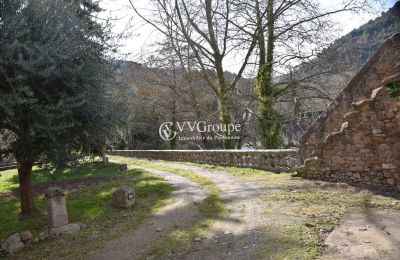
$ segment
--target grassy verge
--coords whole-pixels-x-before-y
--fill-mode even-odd
[[[388,196],[376,193],[372,191],[352,187],[348,185],[306,180],[301,178],[294,178],[288,173],[277,174],[261,170],[237,167],[227,167],[214,165],[200,164],[201,167],[225,171],[245,181],[260,181],[260,188],[267,187],[262,198],[265,203],[266,226],[264,231],[266,239],[262,250],[256,253],[259,259],[314,259],[322,252],[324,238],[338,225],[346,210],[356,207],[367,208],[400,210],[399,198],[388,194]]]
[[[266,225],[264,230],[265,238],[261,251],[255,252],[259,259],[315,259],[322,251],[324,239],[340,221],[346,211],[354,207],[367,208],[400,210],[400,204],[398,195],[388,194],[382,194],[367,190],[353,187],[349,185],[307,180],[300,178],[294,178],[288,173],[277,174],[261,170],[237,167],[229,167],[205,164],[199,164],[184,162],[186,164],[212,169],[225,171],[245,181],[258,182],[263,193],[262,199],[264,203]],[[149,162],[149,166],[154,167],[155,163]]]
[[[175,229],[164,235],[160,238],[158,242],[154,244],[148,253],[147,257],[151,256],[151,258],[156,259],[167,257],[172,257],[173,255],[180,254],[193,250],[196,244],[192,241],[197,237],[206,237],[209,229],[218,218],[223,218],[227,213],[224,209],[224,205],[218,196],[220,191],[213,182],[202,176],[189,171],[171,167],[143,160],[123,157],[111,156],[110,158],[115,161],[131,164],[135,164],[140,166],[163,170],[183,176],[198,184],[207,188],[208,190],[208,195],[199,205],[200,214],[198,219],[184,227]]]
[[[139,170],[129,170],[121,173],[115,164],[104,165],[95,162],[85,164],[76,169],[69,170],[66,174],[69,178],[59,175],[64,183],[77,178],[105,177],[104,182],[88,186],[79,190],[75,189],[67,192],[67,200],[70,222],[86,223],[88,227],[79,233],[48,241],[44,241],[18,253],[13,257],[23,259],[33,259],[75,257],[81,258],[85,253],[99,245],[103,241],[117,237],[138,225],[156,209],[165,204],[171,193],[172,189],[169,184],[158,176]],[[28,220],[18,218],[19,204],[18,199],[0,199],[0,206],[0,239],[2,240],[12,233],[29,229],[36,235],[45,228],[46,220],[44,216]],[[111,206],[112,193],[117,187],[134,187],[137,199],[136,205],[131,209],[116,209]],[[44,212],[43,196],[37,196],[35,200],[38,208]],[[43,177],[39,183],[52,183],[51,178]]]

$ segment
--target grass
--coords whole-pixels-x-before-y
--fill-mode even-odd
[[[367,208],[400,210],[399,198],[363,189],[356,188],[341,183],[337,184],[320,181],[312,181],[299,178],[294,178],[288,173],[277,174],[266,171],[248,168],[232,167],[184,162],[186,164],[212,169],[224,171],[245,181],[258,182],[264,195],[260,198],[264,201],[266,226],[264,230],[265,240],[259,251],[253,253],[260,259],[315,259],[321,254],[323,242],[326,235],[337,226],[347,210],[357,207]],[[149,167],[155,167],[156,162],[146,162]],[[186,236],[178,232],[175,236]]]
[[[288,173],[277,174],[261,170],[237,167],[228,167],[204,164],[200,166],[212,169],[223,170],[246,181],[260,181],[267,187],[262,198],[266,205],[265,209],[266,227],[264,231],[267,239],[263,245],[263,249],[256,253],[259,259],[314,259],[321,253],[323,241],[326,235],[338,225],[346,210],[356,207],[367,208],[400,210],[400,204],[397,198],[376,193],[368,190],[355,188],[343,183],[338,184],[319,181],[312,181],[299,178],[294,178]]]
[[[324,238],[339,222],[347,210],[353,207],[400,210],[400,204],[398,198],[375,193],[371,191],[355,188],[348,185],[306,180],[299,178],[292,178],[290,174],[279,174],[247,168],[231,167],[189,163],[189,164],[216,170],[224,170],[244,181],[258,182],[263,192],[262,198],[265,211],[265,228],[263,232],[265,239],[255,254],[260,259],[315,259],[320,255]],[[137,226],[154,210],[166,202],[172,188],[164,181],[155,175],[139,170],[117,171],[116,164],[105,167],[98,163],[90,163],[76,169],[66,171],[65,175],[36,169],[35,185],[49,183],[61,180],[67,181],[82,178],[92,178],[100,176],[109,181],[80,190],[69,192],[67,196],[71,222],[85,222],[89,227],[76,235],[66,236],[60,239],[43,242],[20,253],[15,257],[24,259],[59,258],[65,257],[82,258],[84,254],[104,241],[121,236],[124,232]],[[164,170],[184,176],[208,189],[210,195],[199,205],[200,217],[188,226],[174,229],[164,235],[154,244],[149,253],[151,258],[166,258],[195,249],[196,245],[192,240],[196,237],[204,237],[216,219],[226,216],[223,203],[218,196],[220,192],[211,181],[190,171],[173,168],[150,161],[111,156],[111,158],[121,162]],[[28,229],[37,232],[43,229],[46,222],[43,216],[33,220],[22,220],[17,217],[20,203],[16,200],[2,200],[0,202],[0,238],[2,239],[13,232]],[[118,210],[110,207],[110,196],[114,188],[127,185],[134,187],[138,198],[136,206],[131,210]],[[15,170],[0,173],[0,187],[3,191],[15,187]],[[39,195],[35,200],[39,209],[44,210],[43,198]]]
[[[171,167],[143,160],[123,157],[111,156],[111,160],[123,163],[134,164],[142,166],[170,172],[186,177],[192,181],[208,189],[208,195],[199,205],[200,214],[198,219],[184,227],[175,229],[163,235],[158,242],[153,245],[147,254],[157,258],[171,257],[176,254],[186,252],[193,250],[195,246],[194,239],[197,237],[205,237],[207,234],[210,228],[217,219],[222,218],[227,215],[227,211],[224,208],[224,203],[219,197],[220,191],[213,182],[202,176],[194,173],[190,171]]]
[[[59,182],[75,180],[85,178],[108,178],[115,177],[110,173],[110,169],[106,167],[103,167],[103,165],[100,161],[90,162],[87,161],[76,167],[72,168],[67,168],[63,170],[45,169],[40,168],[36,166],[33,167],[32,176],[32,185],[35,186],[40,184],[44,184],[54,182]],[[18,188],[18,177],[16,169],[9,170],[0,172],[0,192],[10,191]]]
[[[71,257],[76,256],[78,258],[101,242],[117,237],[138,225],[156,209],[165,204],[171,193],[172,187],[164,180],[156,175],[139,170],[118,171],[117,165],[113,164],[106,166],[98,162],[91,162],[77,168],[66,171],[64,175],[60,173],[56,178],[41,170],[34,171],[40,176],[34,177],[37,184],[50,183],[61,180],[65,182],[79,178],[105,177],[107,181],[80,189],[67,192],[67,202],[70,222],[77,222],[89,224],[87,228],[78,234],[66,236],[60,239],[42,242],[38,245],[22,251],[15,256],[16,258],[39,259],[47,257],[54,258]],[[0,203],[0,241],[15,232],[29,229],[36,235],[45,228],[46,220],[43,215],[34,219],[22,219],[18,217],[19,209],[19,201],[15,199],[6,200],[2,199]],[[117,209],[111,206],[112,193],[117,187],[134,187],[136,198],[136,205],[130,209]],[[36,205],[40,210],[44,211],[43,195],[35,198]],[[7,171],[7,180],[16,175],[15,171]],[[8,187],[12,186],[7,183]]]

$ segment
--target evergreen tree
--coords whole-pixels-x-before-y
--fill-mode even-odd
[[[98,11],[98,6],[88,0],[82,1],[50,0],[0,0],[0,130],[12,132],[12,140],[6,148],[0,152],[4,154],[11,154],[17,159],[21,199],[22,215],[31,215],[36,212],[31,191],[31,173],[34,162],[39,160],[65,162],[65,156],[80,155],[104,149],[106,137],[111,135],[116,126],[116,106],[110,101],[107,82],[112,74],[112,67],[106,56],[108,50],[107,39],[103,27],[91,18],[91,12]]]

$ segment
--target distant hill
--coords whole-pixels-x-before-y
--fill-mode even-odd
[[[293,77],[297,80],[315,74],[321,73],[321,75],[302,81],[295,90],[291,91],[281,98],[276,106],[277,110],[281,112],[285,119],[283,125],[283,129],[288,140],[297,140],[312,122],[329,104],[349,82],[358,71],[387,39],[400,31],[400,0],[395,5],[376,19],[372,20],[342,37],[336,40],[319,54],[316,58],[308,62],[299,65]]]
[[[334,42],[333,47],[340,46],[336,51],[340,58],[348,56],[356,57],[359,64],[364,64],[383,43],[387,39],[396,33],[400,31],[400,1],[397,1],[393,7],[386,12],[383,12],[381,16],[373,20],[371,20],[367,23],[356,29]]]

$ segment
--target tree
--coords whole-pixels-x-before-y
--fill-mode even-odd
[[[236,1],[238,6],[249,9],[244,18],[247,22],[248,26],[256,32],[258,61],[255,83],[255,91],[259,104],[259,126],[262,146],[268,148],[277,148],[281,143],[280,117],[274,107],[276,100],[284,94],[298,86],[301,81],[326,73],[314,67],[314,71],[300,78],[287,78],[293,74],[300,74],[298,64],[307,63],[313,60],[332,39],[331,34],[334,28],[331,17],[335,14],[346,12],[359,12],[365,10],[371,10],[373,1],[355,0],[345,1],[329,9],[323,9],[317,1],[292,1],[288,0],[246,1]],[[251,42],[254,34],[251,30],[246,30]],[[280,77],[286,80],[273,80]]]
[[[31,191],[31,174],[34,161],[63,161],[60,157],[66,155],[72,157],[103,149],[106,138],[114,128],[115,111],[117,107],[110,102],[107,81],[113,69],[105,57],[108,50],[107,40],[103,28],[89,17],[91,11],[95,10],[95,4],[88,0],[82,1],[48,0],[0,0],[0,129],[12,133],[12,140],[6,148],[0,151],[4,154],[11,154],[17,159],[21,202],[21,212],[23,216],[30,216],[36,212]]]
[[[153,0],[154,8],[151,18],[146,17],[137,10],[131,0],[132,6],[136,13],[145,21],[153,26],[167,38],[172,39],[171,43],[182,43],[189,48],[193,55],[192,61],[196,64],[195,68],[201,72],[208,88],[210,88],[217,100],[219,117],[219,121],[226,126],[232,122],[231,114],[232,96],[236,89],[237,82],[242,76],[252,52],[256,44],[255,39],[248,44],[241,38],[240,32],[231,22],[238,15],[233,10],[237,10],[231,1],[214,1],[210,0],[200,1],[171,1]],[[229,54],[245,48],[245,54],[240,64],[235,76],[231,81],[226,78],[224,63]],[[223,147],[228,149],[233,148],[233,142],[229,138],[228,132],[224,132],[226,138],[223,140]]]

